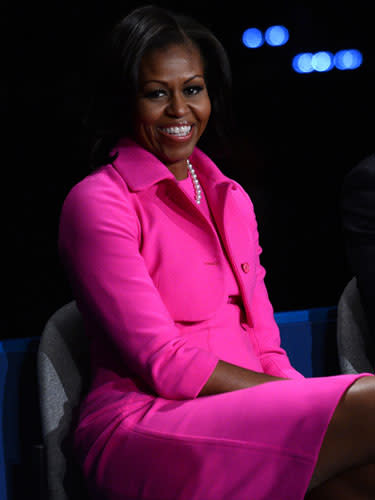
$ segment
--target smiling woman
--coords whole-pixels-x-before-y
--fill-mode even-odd
[[[374,498],[375,478],[371,464],[375,463],[375,379],[367,374],[306,379],[293,368],[280,344],[280,337],[264,282],[265,272],[260,262],[257,226],[251,199],[237,182],[225,176],[197,144],[210,128],[220,134],[228,123],[229,67],[223,46],[208,30],[192,20],[155,7],[144,7],[129,14],[115,29],[98,75],[89,121],[97,143],[93,155],[94,170],[70,190],[62,208],[58,246],[91,344],[91,388],[82,401],[74,434],[74,447],[93,500],[294,500],[336,498],[343,500]]]
[[[135,109],[134,137],[138,143],[164,162],[167,167],[171,170],[177,179],[184,179],[187,175],[187,164],[186,159],[191,156],[196,145],[206,128],[211,112],[211,105],[204,76],[204,64],[198,48],[190,42],[183,45],[174,45],[161,49],[154,50],[145,55],[141,62],[139,76],[139,84]]]
[[[166,100],[168,95],[170,104],[179,105],[182,87],[184,97],[192,103],[201,99],[201,92],[206,99],[208,93],[211,104],[211,119],[205,134],[206,139],[212,143],[224,143],[230,135],[233,123],[231,87],[232,81],[230,66],[226,52],[221,44],[211,32],[191,18],[184,16],[174,16],[172,25],[164,9],[153,8],[154,19],[151,20],[142,15],[143,9],[138,9],[118,23],[100,53],[93,68],[90,106],[86,116],[85,123],[92,141],[92,150],[91,163],[94,168],[109,161],[111,157],[111,151],[121,137],[134,135],[134,121],[137,117],[135,105],[139,106],[141,97],[150,101]],[[175,62],[187,66],[181,69],[186,73],[186,79],[177,82],[182,86],[179,94],[168,87],[169,81],[164,81],[165,71],[162,76],[154,60],[153,67],[154,75],[144,75],[148,70],[146,62],[156,57],[161,61],[160,53],[173,48],[185,51],[183,61],[175,58]],[[157,80],[144,87],[146,76]],[[170,122],[184,124],[175,118]],[[196,129],[192,134],[196,136]],[[136,31],[138,36],[133,36]],[[168,79],[173,76],[168,74]],[[173,98],[171,102],[171,90]]]

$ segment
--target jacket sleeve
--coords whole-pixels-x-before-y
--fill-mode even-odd
[[[141,377],[158,395],[170,399],[189,399],[197,396],[216,366],[218,358],[210,352],[187,345],[186,339],[177,328],[149,274],[140,251],[142,235],[139,221],[125,186],[119,181],[99,172],[89,177],[74,187],[65,200],[61,214],[59,240],[60,254],[72,286],[75,297],[82,313],[100,326],[97,330],[104,333],[132,372]],[[111,172],[112,177],[118,174]]]
[[[274,317],[274,311],[269,299],[264,280],[265,274],[265,270],[260,262],[260,255],[262,250],[259,244],[259,237],[256,218],[253,205],[246,192],[242,190],[250,205],[250,228],[253,234],[253,240],[256,247],[255,270],[255,284],[250,305],[253,324],[253,337],[257,346],[261,363],[265,373],[275,376],[293,379],[304,378],[303,375],[292,367],[286,352],[281,347],[280,334],[278,326]]]

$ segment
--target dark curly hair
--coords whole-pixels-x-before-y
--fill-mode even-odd
[[[231,69],[225,49],[211,31],[188,16],[176,14],[168,10],[150,5],[138,8],[126,16],[114,27],[95,64],[89,108],[84,121],[91,142],[91,166],[95,167],[111,162],[114,158],[110,156],[111,151],[121,137],[132,134],[134,104],[137,91],[139,69],[142,58],[149,51],[175,45],[193,44],[199,49],[204,65],[206,82],[212,106],[211,118],[204,138],[219,138],[221,144],[229,132],[232,122],[231,99]]]

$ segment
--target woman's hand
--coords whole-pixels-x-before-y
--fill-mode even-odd
[[[257,372],[225,362],[220,360],[210,377],[200,392],[198,396],[206,396],[228,392],[251,387],[268,382],[283,380],[288,380],[285,378],[277,377]]]

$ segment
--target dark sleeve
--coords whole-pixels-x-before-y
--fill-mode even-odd
[[[342,222],[347,259],[352,273],[356,276],[363,306],[371,329],[375,332],[375,205],[375,154],[364,159],[352,170],[346,176],[343,183],[341,204]]]

